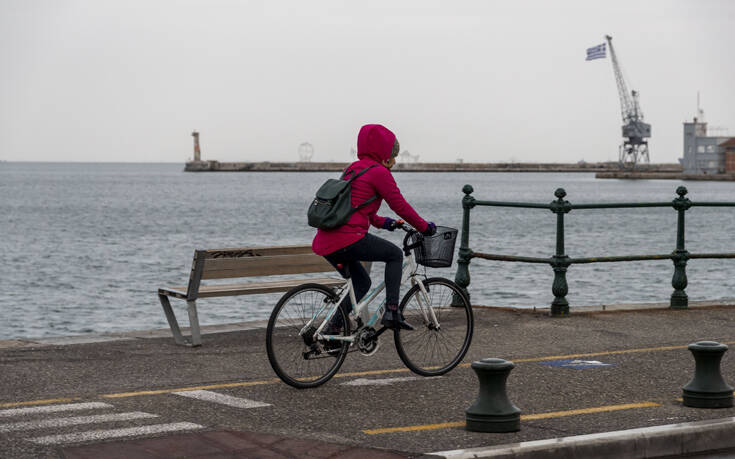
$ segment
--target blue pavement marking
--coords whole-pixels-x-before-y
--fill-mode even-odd
[[[559,360],[539,362],[544,365],[566,368],[575,369],[586,369],[603,367],[614,366],[614,364],[604,363],[599,361],[593,360],[570,359],[568,360]]]

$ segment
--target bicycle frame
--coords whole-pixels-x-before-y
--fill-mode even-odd
[[[358,304],[356,300],[352,279],[348,278],[341,287],[342,291],[337,301],[331,307],[326,303],[314,314],[312,318],[300,331],[301,336],[311,327],[318,316],[323,312],[326,307],[330,308],[326,316],[314,333],[316,339],[354,342],[357,334],[353,332],[350,336],[334,335],[323,335],[322,332],[336,312],[338,307],[348,296],[353,307],[351,313],[355,317],[361,319],[364,327],[374,327],[384,312],[384,304],[379,307],[368,319],[367,315],[369,306],[385,288],[385,282],[383,281],[369,292],[365,296]],[[429,307],[428,294],[423,283],[416,280],[417,265],[413,254],[411,251],[406,257],[402,267],[401,286],[409,279],[412,286],[417,284],[422,293],[418,296],[419,308],[425,322],[431,321],[438,330],[440,326],[433,309]]]

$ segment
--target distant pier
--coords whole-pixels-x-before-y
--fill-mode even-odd
[[[615,171],[605,171],[597,172],[595,177],[599,179],[616,179],[639,180],[681,180],[704,181],[735,181],[735,173],[705,174],[686,174],[681,172],[647,171],[624,171],[619,170]]]
[[[619,166],[617,162],[583,163],[472,163],[468,162],[438,163],[415,163],[397,163],[392,170],[399,172],[581,172],[614,173],[619,172]],[[190,161],[186,163],[184,170],[188,172],[338,172],[346,168],[351,163],[347,162],[224,162],[213,160],[206,161]],[[638,165],[637,168],[641,171],[661,173],[681,174],[681,167],[676,164],[654,164],[650,165]]]

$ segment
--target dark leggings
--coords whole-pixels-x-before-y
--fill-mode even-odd
[[[386,263],[385,267],[386,305],[398,305],[402,268],[403,253],[401,249],[394,244],[386,240],[368,233],[365,237],[350,245],[325,256],[326,260],[336,268],[338,263],[348,267],[353,283],[356,298],[358,302],[362,299],[369,290],[371,285],[371,278],[360,262],[365,261],[381,261]],[[342,305],[344,310],[348,314],[351,310],[351,304],[348,297]],[[345,270],[338,270],[340,274],[345,275]]]

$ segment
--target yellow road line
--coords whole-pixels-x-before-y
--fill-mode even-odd
[[[611,351],[588,353],[572,354],[566,355],[550,356],[535,358],[531,358],[514,360],[514,362],[535,362],[555,360],[573,359],[587,357],[595,357],[607,355],[617,355],[638,353],[664,351],[682,349],[686,349],[687,345],[679,345],[677,346],[667,346],[648,348],[634,349]]]
[[[273,378],[263,380],[233,383],[208,385],[191,387],[146,391],[140,391],[99,395],[103,398],[120,398],[171,393],[173,392],[238,387],[246,387],[279,383],[280,379]],[[680,345],[676,346],[666,346],[646,348],[572,354],[520,359],[514,359],[514,363],[524,363],[591,357],[662,351],[686,349],[688,345]],[[337,373],[334,377],[338,378],[411,372],[406,368],[375,370],[356,372]],[[51,403],[79,399],[77,398],[58,399],[0,404],[0,407],[5,407]],[[461,363],[458,367],[466,368],[471,366],[471,363]],[[734,340],[722,344],[735,344]]]
[[[201,390],[206,390],[237,387],[245,387],[278,383],[281,379],[275,378],[271,379],[245,382],[218,384],[170,389],[147,391],[141,391],[121,393],[105,394],[99,396],[106,398],[122,398],[149,395],[157,395],[175,392]],[[406,372],[410,370],[404,368],[400,369],[377,370],[346,373],[339,373],[333,377],[337,378],[383,374],[391,373]],[[303,380],[308,380],[308,378],[303,378]]]
[[[644,402],[640,403],[636,403],[606,406],[582,409],[537,414],[523,415],[521,416],[521,420],[535,420],[568,416],[597,413],[634,409],[656,407],[662,406],[661,404],[653,402]]]
[[[201,390],[207,390],[223,388],[242,387],[247,387],[251,386],[273,384],[281,381],[277,378],[274,378],[266,380],[208,385],[180,388],[146,391],[141,391],[121,393],[105,394],[99,396],[105,398],[122,398],[138,396],[163,394],[175,392]],[[333,377],[337,378],[384,374],[410,371],[404,368],[402,369],[374,370],[370,371],[343,373],[339,373]],[[308,378],[303,378],[303,380],[308,380]]]
[[[362,430],[363,433],[370,435],[385,434],[387,433],[404,432],[442,429],[456,427],[460,427],[465,425],[465,421],[460,422],[448,422],[435,424],[419,425],[400,427],[370,429]]]
[[[524,421],[544,419],[595,413],[609,412],[614,411],[662,406],[661,404],[652,402],[637,403],[606,406],[582,409],[552,412],[525,415],[521,415],[521,420]],[[405,432],[442,429],[456,427],[461,427],[465,425],[465,421],[459,422],[449,422],[434,424],[419,425],[400,427],[369,429],[363,430],[362,432],[369,435],[373,435],[400,432]]]
[[[57,399],[53,399],[39,400],[18,402],[0,403],[0,408],[16,407],[21,406],[39,405],[46,404],[61,403],[70,402],[75,400],[79,400],[79,398],[59,398]]]
[[[335,378],[350,377],[358,376],[375,375],[394,373],[410,372],[409,368],[401,368],[399,369],[376,370],[356,372],[344,373],[339,373],[334,376]]]
[[[99,396],[105,398],[121,398],[148,395],[155,395],[176,392],[214,389],[238,387],[246,387],[259,385],[272,384],[280,381],[280,379],[274,378],[266,380],[245,382],[217,384],[180,388],[159,390],[147,391],[141,391],[122,393],[104,394]]]
[[[513,363],[526,363],[546,361],[572,359],[586,357],[596,357],[608,355],[616,355],[663,351],[683,349],[687,349],[688,345],[676,345],[674,346],[667,346],[644,348],[622,350],[597,352],[593,353],[584,353],[561,355],[532,358],[518,359],[513,359]],[[460,367],[470,367],[472,363],[463,363],[457,366]],[[728,342],[724,342],[721,344],[735,344],[735,340]]]

